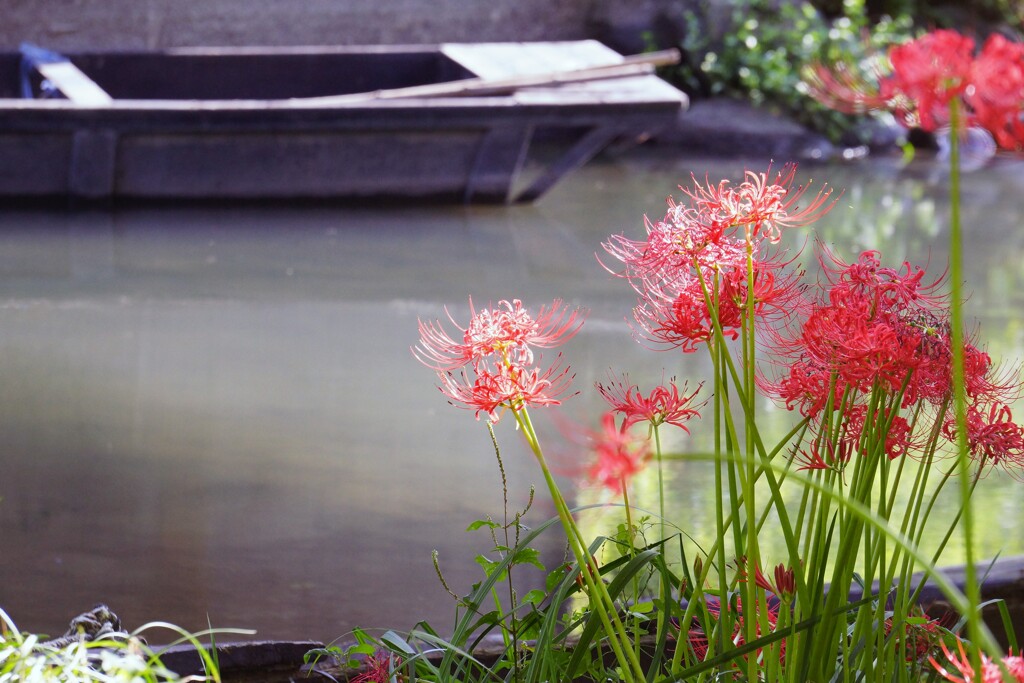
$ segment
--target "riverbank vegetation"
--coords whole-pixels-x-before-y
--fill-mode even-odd
[[[681,65],[665,75],[696,99],[721,95],[745,100],[785,115],[836,142],[852,145],[869,142],[878,135],[873,129],[892,121],[880,116],[881,124],[867,125],[863,114],[837,111],[812,97],[804,83],[806,70],[810,64],[842,62],[870,70],[883,66],[888,49],[933,28],[968,28],[982,38],[993,33],[1020,39],[1024,30],[1024,5],[1014,0],[990,0],[942,5],[916,0],[799,0],[789,3],[772,0],[741,0],[731,4],[726,17],[717,16],[722,11],[708,2],[690,3],[682,12],[677,41],[684,55]]]

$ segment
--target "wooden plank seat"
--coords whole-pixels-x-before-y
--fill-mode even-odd
[[[29,71],[34,70],[57,91],[73,103],[88,107],[107,106],[114,100],[107,92],[84,73],[65,56],[28,43],[23,43],[20,49],[22,57],[22,97],[32,98],[32,90],[28,78]]]

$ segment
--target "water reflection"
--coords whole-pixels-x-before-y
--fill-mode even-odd
[[[505,209],[173,208],[94,213],[3,212],[0,216],[0,426],[5,466],[0,485],[0,603],[24,628],[54,633],[74,614],[105,600],[131,625],[159,617],[196,630],[207,624],[255,627],[262,638],[334,638],[355,625],[407,626],[424,617],[445,631],[454,608],[433,574],[431,549],[438,548],[448,581],[459,591],[480,578],[472,557],[487,547],[487,538],[462,532],[471,520],[500,513],[501,484],[485,427],[443,403],[428,372],[410,357],[418,317],[441,317],[445,305],[464,318],[468,294],[479,300],[518,297],[532,303],[558,296],[592,309],[588,322],[566,349],[583,393],[569,405],[572,416],[594,415],[602,406],[591,386],[612,366],[640,381],[660,379],[663,370],[698,379],[709,375],[703,357],[650,353],[634,343],[623,320],[633,303],[629,290],[598,267],[593,253],[611,232],[641,234],[643,213],[662,214],[666,196],[691,173],[737,177],[744,162],[623,158],[583,169],[536,206]],[[850,258],[863,248],[881,248],[888,259],[945,264],[946,206],[941,168],[876,160],[865,166],[803,168],[801,172],[846,190],[839,207],[818,225],[818,237]],[[999,161],[964,180],[971,316],[978,317],[993,357],[1024,358],[1021,212],[1024,165]],[[985,496],[984,552],[1024,552],[1018,488],[995,480]],[[670,470],[672,516],[694,530],[709,529],[710,491],[697,467],[679,465]],[[508,422],[498,425],[513,506],[522,505],[538,475]],[[568,479],[580,471],[576,454],[551,446],[555,462]],[[553,566],[564,552],[554,535],[543,550]],[[653,502],[651,484],[640,484],[640,505]],[[539,501],[531,517],[544,519],[552,510]]]

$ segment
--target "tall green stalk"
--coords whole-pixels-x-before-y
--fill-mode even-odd
[[[955,97],[950,104],[950,258],[951,296],[951,337],[953,349],[953,404],[957,429],[957,465],[961,506],[961,526],[964,543],[965,583],[968,611],[966,615],[968,635],[973,645],[969,651],[975,671],[980,670],[980,656],[978,645],[982,640],[981,619],[978,607],[980,600],[980,589],[977,583],[974,553],[974,517],[971,502],[970,463],[968,446],[966,382],[965,378],[963,300],[962,287],[963,276],[962,233],[960,202],[960,145],[959,141],[962,116],[959,102]]]

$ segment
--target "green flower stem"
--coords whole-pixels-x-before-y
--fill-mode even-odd
[[[746,642],[752,642],[757,639],[759,631],[769,632],[766,613],[767,607],[761,608],[764,601],[763,591],[759,592],[753,577],[760,564],[755,496],[755,448],[754,435],[757,430],[755,422],[755,374],[756,346],[753,253],[752,235],[748,225],[746,237],[746,258],[747,278],[745,316],[743,327],[744,394],[747,400],[744,406],[745,429],[744,434],[746,462],[744,501],[747,534],[745,550],[747,579],[744,585],[744,621]],[[757,680],[758,661],[756,657],[748,657],[748,680]]]
[[[667,569],[667,559],[665,559],[666,525],[665,496],[664,492],[663,457],[659,424],[652,424],[651,429],[655,446],[655,453],[657,460],[657,468],[659,499],[659,534],[659,539],[663,542],[659,549]],[[659,583],[659,596],[660,606],[656,612],[657,633],[660,639],[666,626],[667,608],[667,601],[670,596],[671,591],[666,589],[666,581],[662,579]]]
[[[659,517],[660,521],[659,525],[660,539],[665,541],[666,537],[666,516],[663,465],[664,463],[660,435],[659,424],[652,424],[651,429],[655,446],[655,455],[657,462],[657,472],[659,503]]]
[[[974,517],[971,503],[970,462],[968,444],[966,409],[967,405],[964,357],[962,279],[963,281],[962,234],[960,203],[960,152],[959,135],[962,119],[959,101],[955,97],[950,103],[950,256],[951,304],[950,314],[953,370],[953,403],[957,430],[957,458],[962,514],[961,524],[964,543],[966,614],[969,639],[976,645],[968,649],[975,670],[980,670],[980,655],[977,648],[982,636],[979,610],[980,594],[975,568],[974,545]]]
[[[513,652],[513,678],[517,683],[519,679],[519,651],[518,620],[516,612],[516,598],[513,577],[513,567],[511,563],[506,570],[506,586],[508,591],[509,607],[509,624],[505,625],[505,616],[501,606],[496,586],[493,590],[493,600],[498,614],[504,645]],[[518,545],[518,514],[516,518],[517,529],[515,534],[516,542],[510,544],[508,511],[509,507],[507,479],[497,439],[492,423],[488,421],[487,425],[488,431],[495,453],[502,484],[503,516],[502,530],[504,537],[504,546],[509,549]],[[496,546],[498,540],[494,538]]]
[[[626,478],[623,476],[620,480],[620,484],[622,488],[623,503],[624,507],[627,531],[627,537],[629,544],[629,556],[632,560],[636,555],[635,534]],[[640,656],[640,641],[641,631],[638,625],[633,631],[633,648],[637,658]],[[633,591],[633,601],[638,603],[640,595],[639,579],[635,574],[632,579]]]
[[[512,412],[540,466],[558,515],[565,531],[568,542],[580,568],[581,575],[590,597],[590,607],[597,614],[608,637],[608,641],[620,665],[621,674],[626,683],[634,683],[645,680],[645,674],[638,658],[630,646],[631,641],[616,611],[615,605],[600,575],[600,567],[588,551],[587,546],[567,504],[547,464],[528,413],[524,407]]]

